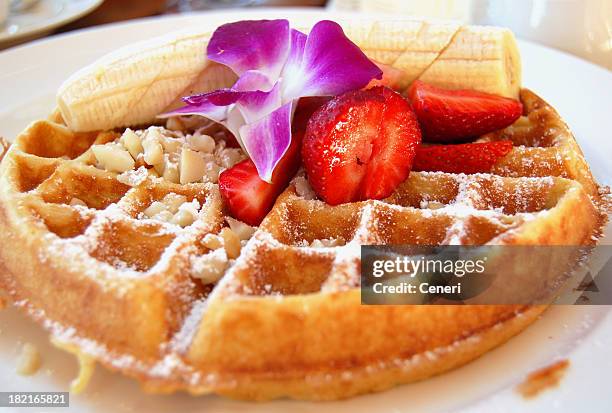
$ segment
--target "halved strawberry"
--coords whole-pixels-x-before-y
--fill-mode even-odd
[[[334,98],[314,113],[309,122],[302,146],[302,155],[305,168],[311,185],[319,197],[332,205],[366,199],[379,199],[389,196],[397,186],[407,178],[415,155],[416,147],[421,142],[421,135],[415,115],[407,101],[399,94],[388,88],[379,86],[366,90],[352,91]]]
[[[259,225],[263,219],[272,208],[277,198],[287,186],[299,168],[299,162],[301,141],[294,136],[291,145],[275,169],[272,178],[271,184],[264,181],[260,178],[254,163],[249,159],[245,160],[222,172],[219,177],[219,186],[222,197],[229,212],[233,217],[253,226]]]
[[[435,142],[460,142],[509,126],[521,116],[523,108],[521,102],[516,100],[472,90],[448,90],[436,87],[417,80],[412,85],[409,91],[409,97],[422,129],[424,141]]]
[[[300,139],[303,138],[309,120],[316,111],[323,105],[331,100],[332,98],[328,96],[315,96],[311,97],[303,97],[299,99],[292,122],[292,134],[295,135],[296,133],[300,134]]]
[[[447,145],[436,145],[428,146],[422,145],[417,148],[416,155],[414,162],[413,170],[418,171],[439,171],[453,173],[482,173],[489,172],[498,160],[502,158],[510,152],[513,146],[512,141],[502,141]]]

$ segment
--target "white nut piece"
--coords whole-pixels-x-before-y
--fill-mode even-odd
[[[162,137],[161,142],[163,149],[166,153],[171,153],[178,152],[180,148],[181,148],[183,144],[181,140],[179,139],[172,138],[168,137]]]
[[[168,153],[163,155],[163,159],[162,161],[158,163],[153,165],[153,169],[158,173],[158,175],[162,176],[165,171],[166,167],[169,162],[169,157]]]
[[[167,209],[173,213],[176,213],[183,204],[187,203],[187,198],[183,195],[175,193],[168,193],[161,201],[167,208]]]
[[[181,153],[180,164],[180,183],[184,184],[201,181],[204,175],[206,166],[203,158],[198,153],[183,146]]]
[[[223,239],[224,243],[224,247],[227,255],[230,259],[234,259],[238,257],[240,253],[241,249],[241,245],[239,237],[229,228],[226,227],[221,230],[220,235]]]
[[[195,216],[187,211],[182,210],[175,213],[170,222],[173,224],[183,227],[189,226],[195,222]]]
[[[316,195],[314,191],[305,177],[300,176],[295,179],[295,187],[297,195],[307,200],[316,199]]]
[[[162,212],[167,210],[167,205],[164,203],[159,201],[155,201],[148,207],[143,211],[144,215],[150,218]]]
[[[231,168],[237,163],[243,160],[244,156],[242,150],[237,148],[227,148],[222,151],[220,158],[221,158],[221,165],[225,168]]]
[[[197,278],[201,279],[205,283],[213,283],[219,280],[223,274],[228,264],[228,258],[224,249],[222,247],[207,254],[199,256],[192,257],[191,264],[192,262],[192,275]]]
[[[207,135],[196,134],[188,137],[188,142],[191,148],[191,149],[202,152],[207,153],[212,153],[215,148],[215,142],[213,138]]]
[[[256,228],[236,219],[230,217],[226,217],[226,220],[231,230],[238,236],[240,240],[246,240],[250,239],[256,230]]]
[[[171,222],[182,227],[188,226],[192,224],[198,218],[200,207],[200,205],[197,199],[192,200],[194,201],[188,202],[184,202],[178,206],[178,212],[176,212]]]
[[[21,375],[32,375],[37,372],[40,367],[41,363],[41,359],[40,354],[37,348],[33,344],[29,343],[25,343],[22,347],[19,355],[17,361],[16,372]]]
[[[206,248],[210,249],[211,250],[215,250],[222,247],[223,245],[222,239],[217,235],[215,234],[207,234],[202,240],[202,245]]]
[[[166,180],[173,183],[179,183],[179,172],[177,163],[167,162],[163,172],[162,177]]]
[[[220,166],[215,163],[209,163],[208,165],[207,163],[206,171],[204,177],[204,181],[207,182],[215,183],[215,185],[218,181],[219,176],[222,169],[221,166]]]
[[[159,141],[151,138],[151,140],[147,134],[147,137],[143,140],[142,145],[144,149],[144,159],[146,163],[150,165],[154,165],[162,163],[164,159],[164,155],[162,146]]]
[[[142,145],[141,138],[135,132],[128,128],[127,128],[121,136],[120,141],[128,151],[135,161],[141,153],[142,154],[144,150]]]
[[[171,222],[174,216],[170,211],[164,210],[166,211],[162,211],[155,215],[151,217],[153,219],[158,221],[167,222]]]
[[[135,162],[130,153],[119,145],[115,144],[105,144],[103,145],[93,145],[91,148],[94,155],[97,161],[102,168],[109,171],[121,173],[134,168]]]

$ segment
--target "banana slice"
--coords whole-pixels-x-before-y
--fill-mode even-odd
[[[180,106],[180,97],[230,86],[237,77],[227,68],[206,59],[206,45],[219,22],[203,22],[200,29],[174,33],[122,48],[72,75],[58,90],[57,103],[64,120],[73,131],[92,131],[152,123],[158,114]],[[521,63],[515,39],[510,30],[493,27],[463,26],[457,23],[412,20],[388,21],[365,20],[339,21],[348,36],[373,60],[400,70],[403,74],[400,88],[406,88],[417,78],[442,87],[474,89],[510,97],[517,97],[521,82]],[[293,26],[307,32],[316,20],[302,20]]]

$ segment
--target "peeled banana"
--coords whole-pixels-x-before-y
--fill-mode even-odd
[[[179,32],[128,46],[106,56],[77,72],[64,82],[58,91],[57,104],[63,118],[69,128],[75,131],[102,130],[151,123],[158,114],[180,106],[180,97],[192,94],[230,86],[237,78],[228,68],[206,60],[206,44],[219,23],[204,22],[197,30]],[[456,23],[407,19],[401,20],[337,20],[349,38],[354,42],[374,61],[401,71],[400,89],[407,88],[414,80],[419,79],[442,87],[473,89],[510,97],[517,97],[521,83],[521,66],[519,53],[513,34],[507,29],[492,27],[467,26]],[[292,19],[292,27],[308,32],[315,19]]]

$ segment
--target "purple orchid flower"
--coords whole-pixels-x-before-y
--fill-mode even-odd
[[[243,21],[222,25],[215,31],[207,47],[207,55],[209,60],[228,66],[240,77],[232,87],[183,98],[186,106],[160,116],[165,117],[181,115],[200,115],[225,125],[235,136],[242,147],[253,161],[262,180],[271,182],[272,173],[291,143],[291,123],[297,100],[301,97],[314,96],[332,96],[363,87],[374,78],[380,79],[383,73],[359,48],[346,37],[342,29],[337,23],[325,20],[316,23],[308,35],[290,28],[288,20],[262,20],[258,21]]]

